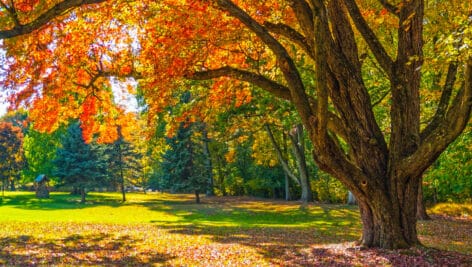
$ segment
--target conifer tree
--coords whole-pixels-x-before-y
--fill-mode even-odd
[[[62,146],[57,150],[54,162],[56,167],[55,171],[55,175],[62,179],[65,184],[71,185],[78,189],[81,195],[81,203],[85,203],[86,190],[101,181],[105,176],[105,166],[102,155],[100,155],[100,151],[96,145],[86,143],[83,138],[82,131],[78,123],[74,123],[69,126],[65,135],[62,140]]]

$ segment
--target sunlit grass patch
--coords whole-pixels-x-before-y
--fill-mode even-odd
[[[359,266],[379,264],[383,266],[395,265],[398,261],[397,255],[401,255],[401,263],[412,263],[429,257],[434,259],[443,257],[432,250],[415,251],[412,255],[405,253],[393,253],[376,250],[359,251],[353,243],[360,238],[361,228],[359,214],[355,206],[310,204],[301,208],[300,203],[242,197],[204,197],[201,204],[195,204],[192,195],[129,193],[127,197],[128,201],[123,204],[119,193],[89,193],[86,204],[81,204],[78,196],[72,196],[67,193],[52,193],[50,199],[42,200],[36,199],[33,193],[8,193],[0,206],[0,265],[42,265],[157,266],[311,266],[334,264]],[[466,253],[472,246],[466,235],[471,223],[461,225],[441,217],[443,221],[423,222],[418,225],[421,241],[428,246]],[[462,256],[455,254],[456,262],[460,262]]]
[[[462,203],[464,204],[456,203],[439,203],[429,209],[429,213],[436,214],[445,215],[457,217],[472,218],[472,203]]]

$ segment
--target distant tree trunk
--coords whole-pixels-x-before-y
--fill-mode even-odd
[[[304,202],[309,202],[313,201],[313,196],[309,179],[308,170],[306,161],[305,152],[303,132],[303,125],[298,123],[292,130],[289,134],[291,140],[293,153],[294,153],[298,167],[300,176],[301,188],[302,189],[301,200]]]
[[[198,190],[195,190],[195,199],[197,204],[200,204],[200,195]]]
[[[4,195],[5,187],[5,177],[3,177],[2,180],[2,195],[4,198],[5,193]]]
[[[203,152],[205,156],[205,167],[208,174],[208,186],[206,191],[206,195],[209,196],[214,196],[214,184],[213,169],[209,147],[209,140],[206,125],[204,125],[202,130],[203,148]]]
[[[308,185],[306,183],[302,183],[300,178],[295,175],[290,169],[288,162],[275,138],[273,133],[269,125],[265,126],[267,132],[269,136],[269,138],[275,150],[278,160],[284,171],[286,179],[289,179],[286,177],[289,177],[299,185],[301,186],[302,191],[302,195],[301,200],[304,201],[304,196],[303,192],[305,192],[305,196],[308,190],[305,187]],[[288,195],[290,197],[289,192],[287,195],[288,190],[289,190],[288,186],[288,182],[286,180],[286,199]],[[285,135],[284,136],[284,148],[286,148]],[[297,160],[301,157],[296,157],[296,161]],[[285,154],[287,154],[285,150]],[[293,152],[296,153],[296,151]]]
[[[287,201],[291,200],[290,189],[289,181],[289,177],[288,177],[287,173],[284,172],[285,184],[285,200]]]
[[[86,202],[86,196],[85,187],[81,186],[80,188],[81,202],[79,203],[83,203],[82,204]]]
[[[218,183],[219,189],[222,195],[225,196],[227,195],[226,189],[224,184],[225,176],[225,172],[224,170],[225,166],[225,162],[223,158],[221,156],[217,155],[217,159],[216,164],[217,162]]]
[[[122,200],[124,203],[126,200],[126,196],[125,187],[124,183],[125,183],[124,173],[123,166],[123,152],[121,144],[122,144],[123,140],[122,131],[121,132],[121,127],[122,126],[118,127],[118,133],[119,137],[117,145],[118,155],[118,160],[120,175],[120,184],[121,188]]]
[[[420,184],[418,190],[417,209],[417,211],[416,216],[418,220],[429,220],[432,218],[427,214],[426,209],[424,203],[423,195],[422,180],[421,178]]]
[[[355,197],[350,190],[349,192],[348,190],[348,197],[347,204],[352,205],[357,205],[357,201]]]
[[[78,188],[80,187],[74,186],[73,185],[71,193],[69,194],[74,195],[79,195],[81,194],[81,190]]]
[[[10,191],[16,191],[15,184],[15,180],[12,178],[10,181]]]

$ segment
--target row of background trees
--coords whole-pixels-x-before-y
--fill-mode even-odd
[[[96,190],[119,191],[125,202],[127,189],[149,190],[194,193],[199,203],[200,194],[225,196],[230,195],[244,195],[268,198],[343,203],[347,201],[348,192],[339,182],[317,168],[311,157],[304,157],[312,147],[301,126],[265,120],[261,127],[261,117],[253,113],[251,126],[246,128],[240,119],[246,119],[250,107],[232,108],[218,118],[222,122],[211,125],[187,119],[178,123],[172,136],[165,130],[170,126],[165,117],[173,113],[182,113],[177,110],[190,101],[190,92],[181,95],[181,103],[161,114],[157,128],[152,136],[146,138],[141,128],[145,120],[136,114],[136,131],[133,140],[125,140],[122,135],[112,143],[85,142],[78,122],[74,121],[52,133],[42,133],[35,130],[27,121],[27,113],[23,111],[7,114],[1,119],[0,128],[0,170],[2,190],[31,189],[34,178],[41,173],[51,177],[55,190],[66,190],[81,195],[84,202],[87,191]],[[423,182],[424,199],[428,203],[453,201],[457,202],[472,201],[472,171],[471,160],[472,132],[466,131],[448,149],[424,175]],[[245,116],[241,118],[242,108]]]

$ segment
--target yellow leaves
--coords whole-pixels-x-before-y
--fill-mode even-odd
[[[234,148],[230,148],[226,154],[225,153],[225,158],[228,163],[230,163],[235,162],[236,158],[236,149]]]

